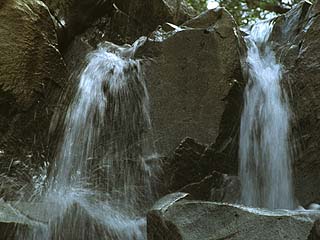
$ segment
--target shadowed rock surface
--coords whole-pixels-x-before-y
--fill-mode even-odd
[[[151,116],[154,130],[152,138],[159,153],[164,155],[173,150],[186,135],[206,143],[214,142],[219,132],[232,132],[232,137],[238,133],[229,127],[240,119],[233,118],[233,111],[240,111],[238,98],[241,98],[240,91],[242,80],[240,57],[241,39],[237,34],[235,22],[230,14],[222,8],[216,11],[210,11],[205,14],[217,15],[217,20],[213,23],[211,18],[195,28],[189,28],[178,31],[173,28],[168,33],[161,29],[152,34],[147,41],[137,52],[137,58],[146,58],[144,66],[145,77],[148,87],[151,103]],[[108,38],[92,34],[93,29],[89,29],[86,33],[76,38],[66,54],[68,66],[76,66],[72,62],[76,63],[83,59],[87,51],[99,41]],[[231,142],[226,143],[223,139],[218,145],[221,152],[225,150],[232,155],[231,161],[236,161],[233,155],[236,151],[232,151],[227,147]],[[230,121],[219,129],[221,118],[230,118]],[[233,170],[236,163],[228,164]],[[78,52],[78,48],[87,50]],[[192,20],[187,23],[192,24]],[[229,110],[224,111],[225,107]],[[106,34],[108,31],[103,30]]]
[[[320,48],[318,43],[320,38],[320,2],[318,1],[313,5],[306,1],[303,1],[289,12],[276,19],[276,23],[273,34],[274,45],[279,50],[277,51],[280,61],[284,67],[283,81],[288,90],[291,107],[293,114],[292,126],[293,130],[292,143],[294,150],[293,154],[294,158],[295,190],[297,198],[301,205],[307,205],[311,202],[320,202],[320,190],[318,187],[320,183],[319,172],[320,166],[319,157],[320,147],[319,142],[320,134],[320,84],[319,86],[320,79],[319,74],[320,70]]]
[[[48,130],[50,123],[51,116],[56,106],[57,97],[66,80],[66,71],[64,63],[60,54],[57,48],[57,39],[53,22],[46,6],[40,1],[33,0],[29,1],[23,0],[7,0],[2,3],[0,7],[0,97],[0,137],[1,163],[7,166],[6,170],[10,170],[10,161],[19,160],[43,162],[47,151],[48,135]]]
[[[146,35],[153,31],[157,26],[166,22],[172,22],[178,24],[182,23],[196,15],[196,11],[183,0],[179,1],[169,0],[153,0],[149,1],[139,0],[117,0],[113,1],[109,0],[84,0],[80,1],[72,0],[45,0],[53,15],[55,20],[61,45],[60,47],[65,49],[75,36],[84,32],[87,28],[91,28],[90,33],[89,38],[100,38],[99,43],[103,40],[111,41],[120,44],[133,41],[142,35]]]
[[[200,240],[205,239],[219,240],[223,239],[264,240],[281,240],[286,239],[297,240],[307,239],[313,227],[314,220],[319,217],[319,213],[311,212],[307,213],[299,212],[294,213],[287,211],[280,211],[272,212],[267,210],[246,208],[241,206],[210,202],[193,201],[181,199],[181,193],[176,193],[165,197],[158,202],[149,212],[147,218],[148,239],[153,240],[174,240],[179,239],[184,240],[188,239],[192,240],[196,239]]]
[[[235,23],[231,15],[222,8],[218,11],[213,13],[209,11],[207,14],[220,14],[216,22],[203,22],[202,26],[198,25],[197,28],[190,28],[184,29],[178,28],[167,33],[162,29],[153,33],[146,43],[137,54],[141,56],[153,58],[151,62],[145,68],[145,75],[151,101],[151,116],[153,124],[155,144],[160,154],[164,154],[171,150],[173,146],[177,146],[180,140],[187,136],[194,138],[201,142],[208,143],[214,142],[219,133],[219,127],[226,105],[233,100],[228,99],[231,89],[238,88],[237,83],[242,81],[240,61],[240,46]]]

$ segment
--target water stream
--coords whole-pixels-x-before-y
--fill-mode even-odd
[[[269,39],[273,28],[273,21],[265,21],[252,26],[250,31],[246,39],[248,50],[247,54],[248,80],[244,95],[244,107],[241,120],[240,139],[240,148],[239,152],[240,160],[240,175],[242,188],[241,199],[245,205],[256,207],[262,207],[272,209],[294,209],[294,199],[292,187],[291,164],[291,157],[289,137],[290,133],[290,116],[291,114],[285,90],[281,87],[282,71],[282,67],[277,61]]]
[[[55,158],[55,163],[49,176],[47,191],[41,199],[37,200],[43,207],[42,213],[48,216],[48,225],[43,228],[37,228],[27,232],[22,231],[19,235],[20,239],[137,239],[146,239],[144,212],[154,200],[152,185],[152,166],[150,162],[154,153],[154,148],[147,143],[145,136],[151,129],[148,93],[141,68],[141,61],[132,58],[136,50],[146,39],[141,37],[132,47],[127,46],[119,47],[110,43],[103,43],[94,51],[87,56],[87,63],[80,75],[78,88],[65,116],[63,134]]]

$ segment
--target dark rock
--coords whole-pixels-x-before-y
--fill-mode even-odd
[[[235,205],[223,204],[210,202],[192,201],[181,199],[177,202],[167,198],[160,200],[164,207],[159,209],[158,204],[155,205],[156,209],[152,208],[148,214],[147,219],[148,239],[153,240],[171,240],[179,239],[188,240],[186,239],[195,240],[210,239],[214,240],[229,239],[245,240],[250,239],[269,240],[271,239],[276,240],[289,239],[294,240],[303,239],[307,239],[316,218],[318,217],[319,213],[305,213],[281,211],[273,212],[265,210],[247,208]],[[167,205],[162,202],[167,200]]]
[[[240,179],[236,176],[228,176],[227,174],[223,174],[219,172],[214,171],[213,173],[205,177],[200,181],[191,183],[179,189],[179,193],[180,192],[190,193],[190,198],[194,200],[200,200],[207,201],[209,200],[217,202],[234,203],[239,202],[240,196]]]
[[[112,1],[106,0],[99,1],[95,0],[83,0],[79,1],[73,0],[43,0],[49,8],[53,16],[53,18],[56,24],[59,41],[60,49],[64,50],[68,45],[70,41],[74,38],[74,36],[84,31],[88,27],[97,19],[102,16],[113,11]]]
[[[242,111],[239,107],[243,82],[242,78],[240,53],[243,43],[242,37],[235,32],[236,25],[230,14],[221,8],[216,22],[204,23],[203,27],[199,26],[194,29],[190,28],[179,31],[175,30],[168,32],[160,30],[153,33],[142,47],[137,50],[136,58],[152,59],[144,61],[144,71],[151,102],[151,115],[154,131],[150,141],[154,141],[159,154],[164,155],[173,150],[186,135],[204,142],[209,143],[214,142],[219,133],[226,135],[231,131],[227,143],[223,140],[218,140],[217,150],[224,154],[223,159],[226,167],[217,170],[235,169],[236,163],[234,155],[235,150],[230,150],[230,145],[237,140],[238,129],[229,128],[239,121],[237,111]],[[66,56],[74,55],[79,59],[84,59],[84,53],[78,54],[77,49],[77,44],[87,44],[94,47],[99,41],[109,39],[108,35],[109,31],[116,32],[121,30],[111,31],[114,25],[105,18],[98,27],[89,28],[87,32],[78,37],[68,50]],[[227,123],[223,122],[219,128],[221,118],[226,119],[232,119]],[[207,157],[212,162],[212,156]],[[208,14],[213,14],[209,10]]]
[[[240,199],[240,194],[241,188],[240,179],[236,176],[229,176],[225,174],[222,174],[218,172],[213,172],[211,177],[215,180],[211,186],[210,199],[212,201],[218,202],[233,203],[238,203]]]
[[[77,35],[84,32],[87,28],[91,28],[90,32],[95,32],[96,36],[94,36],[95,40],[99,42],[103,40],[111,41],[120,44],[127,42],[131,42],[142,35],[146,35],[154,30],[160,24],[167,22],[172,22],[176,24],[180,24],[194,16],[196,11],[183,0],[178,1],[168,0],[154,0],[148,1],[138,0],[114,0],[116,1],[106,0],[99,1],[93,0],[84,0],[80,1],[72,0],[44,0],[49,7],[55,19],[62,49],[66,49],[70,42]],[[102,38],[99,40],[96,38]],[[87,36],[91,38],[92,36]]]
[[[39,161],[43,161],[43,156],[47,149],[48,129],[51,116],[56,106],[54,105],[61,89],[64,86],[66,78],[66,71],[64,63],[60,54],[57,48],[57,39],[53,22],[46,6],[40,1],[12,0],[8,0],[3,2],[0,9],[0,53],[1,51],[0,61],[0,150],[4,152],[2,159],[9,162],[17,156],[22,159],[31,157]]]
[[[176,191],[189,193],[191,198],[197,200],[211,200],[232,203],[236,203],[239,199],[240,195],[240,184],[239,179],[235,176],[229,176],[216,171],[212,167],[211,162],[204,161],[203,155],[207,152],[208,147],[197,142],[193,139],[185,138],[177,148],[171,157],[163,159],[162,174],[163,193],[167,193],[176,192]]]
[[[207,10],[192,19],[189,20],[182,24],[182,26],[193,28],[208,28],[213,26],[217,24],[219,25],[223,25],[224,24],[228,25],[231,23],[230,22],[234,21],[233,17],[224,8],[218,7],[218,8]]]
[[[0,202],[0,221],[1,239],[8,240],[23,239],[27,239],[23,237],[23,233],[27,232],[34,228],[42,228],[46,225],[42,222],[32,218],[32,216],[29,216],[21,211],[21,209],[16,209],[15,206],[16,203],[9,203]],[[33,210],[36,205],[34,205]]]
[[[174,192],[189,184],[201,181],[205,177],[211,172],[203,172],[204,167],[202,162],[200,162],[200,158],[204,151],[206,146],[201,144],[190,138],[185,138],[177,148],[171,157],[164,160],[163,171],[163,180],[165,183],[166,188],[168,192]],[[207,171],[211,171],[208,168]]]
[[[320,38],[320,29],[319,0],[312,7],[308,1],[303,1],[294,9],[276,20],[276,27],[273,34],[275,45],[278,49],[278,55],[284,66],[284,75],[283,82],[288,92],[293,113],[292,127],[293,131],[292,136],[292,142],[294,157],[295,190],[296,196],[301,205],[307,205],[311,202],[320,202],[320,189],[316,186],[319,186],[320,182],[319,174],[320,168],[319,154],[320,150],[319,140],[320,136],[320,84],[319,86],[320,78],[320,47],[318,43]],[[279,36],[279,29],[282,33],[281,38],[275,36]]]
[[[147,217],[147,236],[148,240],[165,239],[167,240],[172,239],[178,240],[182,238],[181,237],[177,230],[175,226],[169,222],[164,221],[160,218],[171,205],[184,199],[188,197],[188,194],[180,192],[176,193],[173,193],[165,196],[156,202],[152,209],[148,212]]]
[[[211,175],[210,175],[206,177],[199,182],[189,184],[180,189],[179,192],[185,192],[190,194],[190,198],[194,199],[195,200],[201,200],[205,201],[210,199],[210,190],[215,180],[213,176]]]
[[[226,105],[232,104],[228,108],[233,108],[236,101],[236,113],[238,110],[238,99],[229,93],[241,86],[243,81],[241,72],[240,47],[240,37],[235,30],[236,25],[230,14],[221,8],[221,16],[216,22],[212,22],[209,28],[206,22],[202,28],[199,24],[196,28],[179,29],[169,32],[161,30],[153,33],[145,44],[138,51],[137,56],[152,58],[150,64],[145,65],[145,74],[151,101],[151,116],[153,124],[155,143],[159,153],[164,155],[171,150],[173,146],[177,146],[180,140],[187,136],[197,139],[203,143],[213,143],[222,129],[218,127],[224,114]]]
[[[76,202],[70,202],[66,201],[62,202],[56,201],[54,202],[4,202],[0,203],[0,219],[1,239],[11,239],[52,239],[50,240],[71,239],[83,240],[92,239],[100,240],[105,239],[132,239],[142,239],[146,226],[145,221],[129,222],[126,226],[119,226],[114,222],[121,219],[122,215],[110,216],[115,213],[109,209],[97,204],[96,205],[80,204]],[[136,231],[135,234],[131,232],[134,227]]]
[[[318,220],[320,219],[316,220],[308,238],[308,240],[320,240],[320,220]]]

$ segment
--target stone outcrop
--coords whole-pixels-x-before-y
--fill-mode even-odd
[[[202,240],[206,239],[219,240],[223,239],[252,240],[256,239],[263,240],[276,240],[289,239],[293,240],[304,239],[308,239],[309,235],[313,234],[314,222],[319,216],[319,213],[313,212],[301,212],[277,211],[273,212],[261,209],[252,209],[236,205],[208,202],[194,201],[186,200],[181,193],[176,193],[165,197],[157,202],[149,212],[147,218],[148,239],[153,240],[190,240]]]
[[[210,169],[205,162],[200,161],[202,155],[205,150],[206,146],[201,144],[190,138],[185,138],[181,143],[174,152],[171,157],[163,161],[163,167],[164,176],[162,181],[167,188],[167,192],[174,192],[189,184],[201,181],[205,177],[210,174]]]
[[[145,65],[145,76],[151,100],[151,115],[154,132],[154,141],[159,153],[164,154],[171,150],[173,146],[177,146],[180,140],[187,136],[205,143],[213,143],[224,127],[218,129],[227,105],[235,101],[236,97],[229,98],[231,92],[235,89],[239,89],[242,82],[240,59],[240,46],[235,23],[231,15],[224,9],[219,9],[209,11],[205,14],[217,14],[216,22],[204,21],[200,24],[196,23],[196,28],[173,27],[174,30],[167,32],[161,29],[153,33],[138,52],[138,56],[152,59],[151,63]],[[193,21],[198,22],[197,18],[185,24],[191,26]]]
[[[231,131],[232,139],[218,141],[217,150],[225,161],[231,153],[230,161],[236,161],[233,155],[235,151],[230,151],[229,145],[233,144],[237,137],[237,130],[229,127],[239,120],[233,111],[240,111],[239,103],[241,98],[241,89],[243,83],[239,53],[243,45],[236,29],[236,25],[231,15],[224,8],[206,12],[203,19],[199,22],[198,18],[186,22],[179,30],[172,25],[165,25],[150,35],[147,41],[137,52],[136,57],[144,59],[144,71],[151,102],[151,115],[153,126],[153,137],[158,153],[165,155],[176,147],[182,139],[188,136],[205,143],[213,143],[220,132],[223,136]],[[102,37],[103,33],[107,34],[108,30],[101,28],[101,35],[96,27],[88,29],[86,33],[76,38],[67,52],[67,65],[74,69],[69,62],[77,62],[77,59],[85,59],[85,51],[76,52],[78,48],[90,50],[90,45],[93,49],[97,43],[109,37]],[[227,162],[224,166],[234,169],[236,164]],[[219,131],[220,120],[230,118],[228,123],[222,123]],[[212,160],[212,156],[208,152],[207,159]],[[228,154],[222,155],[225,150]],[[192,28],[194,23],[196,27]]]
[[[1,164],[6,163],[8,168],[10,161],[4,157],[10,154],[9,160],[14,161],[14,155],[18,155],[20,158],[44,160],[44,156],[47,149],[48,130],[52,113],[54,110],[57,96],[61,90],[66,80],[66,71],[64,63],[60,54],[57,48],[57,39],[53,22],[47,8],[41,1],[33,0],[6,0],[0,4],[0,121],[0,138]]]
[[[291,84],[292,94],[292,108],[295,116],[294,123],[295,137],[297,146],[295,164],[295,172],[296,176],[295,184],[297,197],[302,204],[306,204],[310,202],[320,202],[320,189],[317,187],[320,183],[319,173],[320,169],[319,155],[320,151],[320,145],[319,141],[320,135],[320,84],[319,86],[320,78],[320,47],[318,43],[320,38],[320,10],[316,10],[319,3],[310,10],[309,20],[305,22],[306,32],[302,40],[297,45],[299,49],[297,57],[291,66],[285,65],[289,72],[286,80]],[[289,53],[288,58],[292,58]]]
[[[201,144],[190,138],[186,138],[179,145],[171,156],[171,157],[163,159],[162,169],[163,175],[161,181],[163,188],[163,194],[171,193],[177,191],[189,193],[191,198],[197,200],[210,200],[222,202],[235,203],[239,200],[240,194],[240,183],[238,177],[220,173],[221,172],[214,171],[215,167],[212,163],[210,159],[204,157],[207,152],[208,146]]]
[[[191,199],[198,200],[209,201],[207,200],[218,202],[231,203],[235,203],[239,202],[240,196],[240,181],[237,176],[230,176],[214,171],[209,175],[202,179],[201,181],[189,184],[180,189],[179,191],[189,193]]]
[[[178,1],[170,0],[153,0],[149,1],[139,0],[106,0],[102,1],[90,0],[84,0],[80,1],[72,0],[45,0],[44,2],[48,5],[55,20],[62,50],[66,48],[71,40],[77,35],[83,33],[87,28],[91,28],[87,37],[96,39],[100,38],[99,43],[103,40],[111,41],[120,44],[131,42],[142,35],[146,35],[153,31],[157,26],[166,22],[171,22],[180,24],[194,16],[197,12],[183,0]]]
[[[108,217],[108,212],[101,212],[101,207],[99,210],[99,214],[95,213],[95,215],[86,208],[75,202],[69,205],[66,202],[62,203],[53,202],[49,203],[9,202],[0,202],[0,221],[1,239],[7,240],[24,239],[50,239],[54,240],[63,239],[76,239],[81,240],[94,239],[98,240],[107,239],[127,239],[129,238],[126,231],[116,233],[114,229],[120,226],[105,225],[104,223]],[[145,227],[145,222],[142,221],[141,228]],[[142,238],[139,236],[134,236],[138,239]]]
[[[318,43],[320,38],[320,15],[319,0],[313,6],[307,1],[303,1],[289,12],[276,19],[275,27],[272,36],[280,61],[284,66],[283,82],[288,91],[292,112],[292,127],[293,131],[292,138],[293,153],[294,159],[295,189],[297,199],[301,205],[305,206],[312,202],[320,202],[320,190],[318,187],[320,183],[319,173],[320,169],[319,155],[320,149],[319,139],[320,137],[320,90],[320,76],[320,48]]]

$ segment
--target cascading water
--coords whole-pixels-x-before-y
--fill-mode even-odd
[[[145,135],[151,128],[149,113],[149,99],[141,68],[140,61],[132,59],[137,48],[146,40],[142,38],[131,47],[119,47],[110,43],[101,44],[97,50],[88,55],[87,65],[80,75],[80,80],[77,92],[69,107],[65,118],[63,136],[55,157],[55,163],[48,180],[48,189],[41,201],[48,207],[46,214],[50,215],[48,228],[20,234],[20,239],[145,239],[145,222],[142,209],[153,200],[151,182],[152,173],[150,164],[146,162],[148,156],[152,156],[153,150],[146,142]]]
[[[245,90],[244,97],[245,102],[241,120],[240,139],[240,148],[239,152],[240,160],[240,174],[242,189],[241,198],[243,204],[256,207],[263,207],[273,209],[290,209],[294,208],[294,200],[292,189],[291,164],[291,157],[289,137],[290,111],[286,93],[281,87],[282,70],[280,65],[277,61],[269,40],[273,27],[273,23],[269,21],[265,21],[254,25],[245,40],[248,48],[247,58],[246,62],[248,67],[248,82]]]

